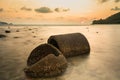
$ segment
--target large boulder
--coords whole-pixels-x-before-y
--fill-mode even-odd
[[[33,50],[28,58],[27,63],[28,67],[24,69],[25,72],[27,76],[32,77],[49,77],[56,76],[61,74],[66,70],[67,66],[67,62],[65,58],[61,52],[56,48],[53,46],[49,44],[43,44],[37,47]]]
[[[68,34],[56,35],[50,36],[48,40],[48,43],[54,46],[60,50],[62,52],[65,57],[69,57],[76,56],[81,54],[85,54],[90,53],[90,47],[88,41],[84,35],[80,33],[70,33],[72,34]]]

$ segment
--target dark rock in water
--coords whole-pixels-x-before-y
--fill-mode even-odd
[[[43,38],[39,39],[42,40],[43,40]]]
[[[0,34],[0,38],[2,38],[6,37],[6,35]]]
[[[16,30],[16,32],[21,32],[18,30]]]
[[[95,32],[98,34],[100,32]]]
[[[33,36],[33,38],[36,38],[36,36]]]
[[[28,29],[31,30],[33,29]]]
[[[56,76],[61,74],[66,70],[67,66],[67,62],[65,58],[59,50],[53,46],[49,44],[43,44],[37,47],[33,50],[28,58],[27,63],[28,67],[24,69],[24,73],[25,72],[27,76],[32,77],[49,77]]]
[[[10,33],[12,31],[8,30],[5,30],[5,33]]]
[[[51,44],[57,48],[62,52],[65,57],[69,57],[76,56],[82,54],[86,54],[90,53],[90,46],[87,39],[86,38],[83,34],[79,33],[72,33],[70,34],[56,35],[51,36],[48,40],[48,43]]]
[[[15,38],[21,38],[19,37],[15,36],[17,37],[12,37]]]

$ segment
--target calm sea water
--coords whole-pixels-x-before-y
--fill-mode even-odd
[[[0,38],[0,80],[120,80],[120,25],[91,25],[89,26],[10,26],[11,33],[5,33],[4,31],[8,29],[8,27],[6,26],[0,26],[0,34],[4,34],[8,37],[4,38]],[[86,56],[79,56],[66,59],[68,60],[68,67],[65,73],[61,76],[56,77],[52,78],[39,78],[37,79],[27,78],[24,73],[23,70],[26,66],[26,61],[30,53],[34,48],[43,43],[46,43],[49,36],[54,35],[68,33],[73,33],[75,32],[79,32],[85,35],[88,40],[90,44],[91,50],[90,55]]]

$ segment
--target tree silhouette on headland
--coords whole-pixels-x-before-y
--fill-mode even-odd
[[[120,24],[120,12],[117,13],[112,15],[105,19],[95,20],[94,20],[92,24]]]

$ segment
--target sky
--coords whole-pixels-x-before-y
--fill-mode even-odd
[[[120,12],[120,0],[0,0],[0,21],[3,21],[16,24],[90,24],[93,20],[98,19],[104,19],[113,14]]]

